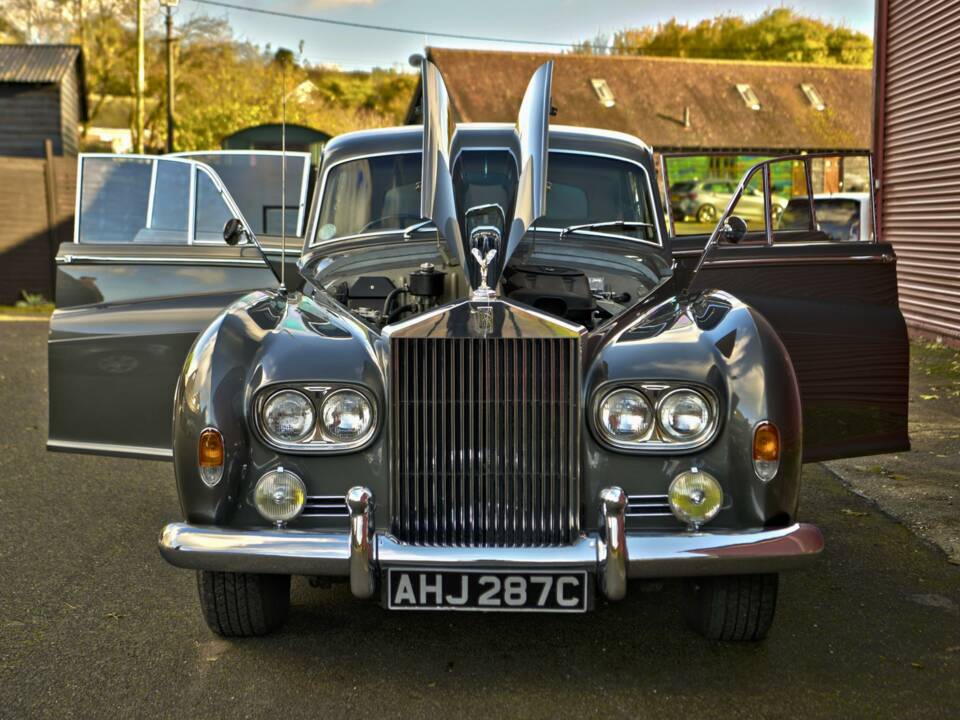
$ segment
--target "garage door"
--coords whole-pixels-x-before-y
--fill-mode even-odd
[[[883,26],[886,22],[886,47],[879,46],[878,81],[878,158],[881,163],[882,225],[883,239],[894,244],[899,259],[898,270],[901,309],[911,326],[960,340],[960,162],[960,65],[960,5],[954,0],[880,0],[878,7],[878,38],[884,38]]]

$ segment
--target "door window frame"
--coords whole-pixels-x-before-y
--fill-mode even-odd
[[[207,246],[229,246],[222,240],[203,240],[196,237],[195,221],[197,209],[197,174],[202,172],[209,178],[233,217],[241,220],[247,230],[248,236],[242,239],[237,246],[246,246],[254,243],[254,237],[249,224],[216,172],[210,167],[198,161],[185,158],[161,155],[103,153],[82,153],[78,155],[73,243],[79,245],[88,245],[99,244],[94,242],[81,242],[80,234],[84,163],[89,159],[137,160],[151,162],[151,172],[144,229],[152,229],[154,203],[156,192],[157,169],[160,161],[180,163],[190,167],[187,214],[186,244],[139,243],[143,246],[160,245],[172,247]],[[119,246],[131,244],[133,237],[129,241],[110,243]]]
[[[813,190],[812,160],[839,158],[839,172],[842,179],[844,170],[844,157],[866,158],[868,167],[868,192],[872,225],[872,236],[865,240],[818,240],[807,243],[817,245],[822,244],[860,246],[879,243],[875,191],[874,160],[871,151],[841,151],[788,154],[769,158],[759,161],[747,169],[737,185],[726,208],[720,215],[716,226],[710,236],[708,246],[716,241],[724,223],[731,216],[745,190],[757,172],[761,173],[763,187],[765,224],[764,231],[766,246],[775,246],[775,233],[793,233],[816,232],[817,227],[815,211],[816,201]],[[807,193],[809,223],[807,231],[778,231],[773,228],[772,217],[772,196],[770,166],[775,162],[803,162]],[[703,237],[703,232],[682,236],[677,236],[672,206],[670,202],[670,188],[668,160],[679,157],[697,157],[725,155],[729,153],[686,151],[688,152],[659,153],[661,179],[669,223],[669,235],[675,240],[679,237]]]
[[[304,162],[302,176],[300,182],[299,202],[295,236],[298,240],[304,238],[309,183],[312,158],[312,153],[299,151],[286,151],[286,158],[301,158]],[[161,157],[172,159],[178,158],[192,160],[209,168],[214,172],[213,168],[199,160],[192,159],[203,156],[230,155],[273,156],[282,156],[285,152],[277,150],[257,150],[235,149],[233,150],[187,151],[167,154]],[[292,205],[286,208],[292,208]]]

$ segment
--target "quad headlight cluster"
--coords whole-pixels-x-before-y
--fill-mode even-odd
[[[686,450],[702,446],[712,439],[718,426],[718,406],[713,394],[706,390],[683,387],[667,387],[660,385],[618,387],[601,394],[596,404],[595,425],[602,439],[618,448],[641,450]]]
[[[329,451],[357,449],[371,439],[376,429],[376,407],[373,399],[365,393],[351,387],[308,386],[301,388],[285,388],[262,394],[255,410],[257,425],[265,440],[274,447],[285,450],[316,451]]]

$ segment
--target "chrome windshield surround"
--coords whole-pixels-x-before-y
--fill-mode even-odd
[[[707,386],[694,383],[652,380],[638,381],[616,381],[603,384],[594,393],[591,405],[591,429],[598,442],[613,449],[632,452],[638,454],[668,454],[687,453],[704,448],[716,438],[721,424],[720,404],[715,392]],[[602,402],[613,393],[624,389],[633,390],[643,395],[653,411],[652,427],[642,440],[631,442],[614,440],[601,427],[600,410]],[[660,407],[667,398],[680,391],[690,391],[699,395],[706,401],[710,411],[710,421],[706,429],[695,439],[688,441],[673,440],[660,426]]]
[[[369,445],[377,435],[380,425],[378,404],[374,395],[367,387],[348,383],[303,382],[299,383],[284,382],[267,385],[257,391],[251,407],[251,425],[255,430],[258,437],[265,445],[279,451],[296,454],[332,454],[358,451]],[[305,396],[312,402],[315,415],[315,427],[304,440],[296,442],[283,442],[272,439],[263,428],[261,418],[265,403],[274,395],[287,390],[296,392]],[[324,402],[329,398],[345,390],[351,390],[363,395],[371,407],[372,419],[370,428],[361,438],[347,442],[333,441],[325,436],[322,429],[322,411]]]
[[[608,159],[632,164],[641,170],[646,181],[648,206],[651,211],[655,210],[653,188],[649,173],[642,163],[627,157],[597,152],[566,149],[550,149],[547,155],[576,155]],[[335,168],[345,163],[376,157],[395,155],[422,154],[420,150],[402,150],[402,151],[367,154],[341,160],[324,169],[321,179],[317,207],[314,212],[318,223],[319,214],[329,174]],[[580,230],[576,234],[609,239],[624,240],[662,249],[664,246],[662,228],[653,216],[652,223],[656,228],[657,240],[653,241],[617,233]],[[393,229],[358,233],[321,240],[312,237],[308,238],[307,250],[347,240],[388,236],[401,234],[403,229]],[[500,151],[509,153],[516,160],[515,150],[507,146],[467,146],[459,149],[453,159],[454,167],[462,155],[473,152],[483,152]],[[546,226],[534,222],[526,232],[549,233],[559,235],[564,228]],[[416,232],[437,232],[436,226],[431,223],[417,229]]]

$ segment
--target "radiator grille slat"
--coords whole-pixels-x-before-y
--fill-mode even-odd
[[[576,446],[579,411],[578,340],[574,338],[395,338],[391,340],[391,382],[393,465],[392,529],[401,541],[424,545],[489,546],[537,546],[569,543],[578,529],[578,508]]]

